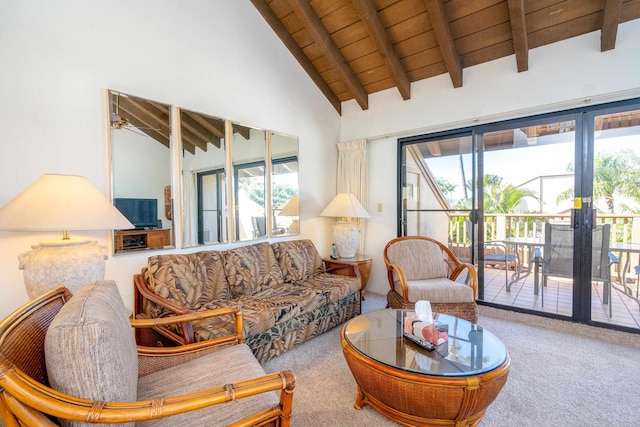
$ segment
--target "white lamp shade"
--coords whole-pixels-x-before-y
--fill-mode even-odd
[[[321,212],[320,216],[350,218],[369,218],[370,216],[366,210],[354,195],[350,193],[338,193],[325,209]]]
[[[45,174],[0,209],[0,230],[11,231],[53,231],[86,230],[131,229],[135,228],[91,182],[83,177],[70,175]]]
[[[60,285],[65,286],[74,294],[85,282],[104,279],[105,263],[107,257],[106,248],[89,239],[69,239],[66,232],[70,230],[91,230],[130,229],[134,227],[113,205],[102,193],[85,178],[80,176],[47,174],[42,176],[30,186],[0,209],[0,230],[17,231],[64,231],[63,239],[51,240],[32,246],[32,250],[19,255],[19,267],[23,272],[26,290],[30,298],[35,298],[48,290]]]
[[[299,216],[299,200],[297,195],[291,198],[285,205],[282,209],[279,214],[281,216],[287,216],[291,217],[295,216]]]

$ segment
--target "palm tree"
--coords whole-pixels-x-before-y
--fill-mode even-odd
[[[640,159],[632,150],[626,149],[612,153],[599,153],[594,156],[594,173],[593,194],[594,200],[603,199],[607,205],[607,209],[610,213],[614,213],[616,208],[617,202],[620,198],[629,198],[640,203]],[[573,189],[567,189],[558,196],[557,201],[573,199],[574,195]],[[622,203],[619,203],[620,210],[625,211],[633,209]],[[573,166],[571,163],[567,168],[569,171],[573,171]]]
[[[497,175],[491,174],[486,174],[483,179],[484,199],[484,213],[513,213],[526,211],[526,198],[531,198],[539,200],[537,193],[527,188],[517,187],[511,184],[503,185],[503,178]],[[471,209],[471,200],[467,200],[460,200],[456,205],[457,209]],[[466,185],[468,189],[472,188],[470,180]]]
[[[499,176],[491,174],[486,174],[483,179],[484,185],[484,209],[485,213],[507,213],[524,212],[526,210],[526,198],[531,198],[538,200],[537,194],[533,191],[527,188],[520,187],[516,187],[512,184],[502,185],[503,178]]]

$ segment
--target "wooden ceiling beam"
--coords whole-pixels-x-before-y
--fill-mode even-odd
[[[189,113],[189,115],[194,121],[198,123],[210,132],[219,139],[223,139],[225,136],[225,131],[224,120],[201,115],[194,113]]]
[[[298,62],[327,99],[337,112],[341,115],[341,102],[321,75],[315,68],[312,63],[289,33],[270,7],[265,0],[250,0],[254,6]]]
[[[192,154],[195,155],[195,145],[194,145],[188,140],[183,137],[183,140],[182,149],[187,151]]]
[[[233,133],[237,133],[243,137],[247,142],[250,138],[250,128],[246,126],[235,124],[232,125]]]
[[[207,144],[211,143],[218,148],[220,148],[220,138],[215,135],[209,130],[193,119],[198,115],[193,115],[183,111],[181,115],[181,123],[183,132],[188,131],[196,139],[200,142],[198,145],[203,151],[207,151]]]
[[[356,10],[360,18],[365,25],[371,38],[374,42],[378,50],[390,72],[395,84],[404,100],[410,99],[410,81],[400,61],[389,40],[387,33],[378,16],[377,11],[369,0],[352,0],[352,3]]]
[[[168,131],[170,127],[169,108],[160,106],[148,101],[142,101],[132,98],[120,96],[119,105],[121,109],[126,109],[137,116],[146,126],[160,129]]]
[[[454,87],[462,87],[463,81],[461,60],[456,49],[452,33],[443,5],[442,0],[424,0],[431,23],[442,55]]]
[[[601,51],[611,50],[615,48],[616,39],[622,6],[622,0],[604,0],[604,7],[602,24],[601,35]]]
[[[511,30],[518,72],[523,72],[528,70],[528,42],[524,6],[524,0],[508,0],[508,5]]]
[[[339,75],[357,102],[363,110],[368,109],[368,94],[350,67],[321,21],[311,6],[308,0],[287,0],[290,6],[298,18],[304,23],[306,30],[310,33],[312,38],[319,46],[324,55],[329,61],[334,69]]]
[[[183,126],[181,130],[181,135],[183,144],[187,143],[189,147],[190,146],[200,148],[203,152],[207,152],[208,142],[210,142],[206,139],[202,139],[199,135],[195,134],[190,130],[186,127]]]
[[[143,102],[138,102],[125,97],[120,97],[119,102],[119,110],[118,114],[125,117],[133,127],[140,131],[167,147],[170,147],[170,131],[168,127],[168,115],[167,122],[163,123],[161,118],[155,115],[150,111],[148,106],[145,107]]]

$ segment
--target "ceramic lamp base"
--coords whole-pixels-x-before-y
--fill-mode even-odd
[[[357,225],[353,222],[347,221],[339,221],[334,224],[332,229],[333,233],[333,240],[337,250],[338,257],[343,258],[351,258],[355,256],[358,248],[360,237],[360,232]]]
[[[62,285],[68,288],[73,295],[83,284],[91,281],[104,279],[105,261],[108,257],[105,246],[97,245],[95,240],[81,239],[61,239],[42,242],[38,245],[33,245],[31,251],[19,255],[19,267],[23,272],[24,281],[28,296],[33,299],[52,289]]]

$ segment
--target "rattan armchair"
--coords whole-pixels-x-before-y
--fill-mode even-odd
[[[390,290],[387,295],[387,307],[399,309],[413,309],[417,300],[429,300],[434,312],[447,313],[477,323],[478,315],[476,300],[478,282],[476,269],[473,265],[459,261],[450,249],[435,239],[422,236],[403,236],[391,240],[384,248],[383,256],[386,265]]]
[[[70,292],[64,287],[60,287],[45,294],[20,308],[0,323],[0,415],[7,427],[28,426],[55,426],[59,419],[96,423],[128,423],[146,420],[155,420],[196,410],[274,391],[279,392],[279,404],[271,408],[247,415],[238,425],[261,425],[288,426],[290,422],[295,375],[288,370],[213,388],[204,388],[197,392],[144,401],[128,402],[114,402],[92,401],[64,394],[49,387],[45,358],[45,335],[54,318],[71,296]],[[239,312],[225,308],[173,317],[169,319],[130,319],[132,327],[145,328],[170,323],[188,322],[211,316],[232,314],[236,316],[235,334],[217,339],[181,346],[160,348],[138,346],[138,372],[139,378],[170,367],[178,368],[185,363],[242,342],[242,318]]]

